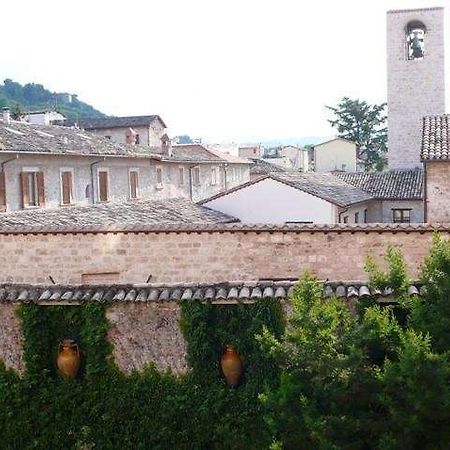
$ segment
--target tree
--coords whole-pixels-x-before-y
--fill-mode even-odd
[[[265,349],[278,363],[281,369],[279,385],[260,396],[265,408],[266,421],[273,437],[272,449],[367,449],[391,450],[398,449],[447,448],[450,440],[450,346],[448,297],[450,292],[450,242],[436,237],[429,256],[422,269],[422,278],[427,288],[423,298],[408,295],[409,282],[404,259],[396,248],[388,248],[385,258],[388,271],[383,271],[369,258],[366,266],[372,287],[383,289],[389,286],[398,304],[389,306],[379,306],[374,298],[360,299],[357,308],[349,307],[348,301],[340,298],[323,298],[323,287],[315,277],[309,274],[304,275],[295,288],[291,299],[293,308],[285,334],[280,338],[267,331],[258,338]]]
[[[351,99],[347,97],[343,97],[336,107],[328,106],[325,107],[333,113],[334,117],[328,120],[332,127],[336,128],[338,132],[338,136],[354,142],[358,145],[359,157],[364,163],[366,171],[370,171],[374,170],[381,171],[386,164],[387,141],[386,112],[385,114],[386,103],[371,105],[364,101]]]

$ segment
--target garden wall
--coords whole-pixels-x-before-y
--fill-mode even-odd
[[[429,248],[434,228],[427,225],[374,225],[267,227],[237,225],[233,227],[192,229],[169,229],[145,231],[63,232],[34,232],[17,234],[0,231],[0,280],[4,282],[25,283],[48,283],[50,278],[57,284],[104,283],[144,283],[148,281],[166,283],[239,281],[262,279],[277,279],[296,278],[306,269],[312,270],[320,279],[337,280],[368,280],[364,268],[365,256],[370,254],[380,261],[388,245],[394,245],[400,248],[408,263],[409,275],[414,278],[421,263]],[[450,227],[443,227],[439,229],[445,238],[450,234]]]

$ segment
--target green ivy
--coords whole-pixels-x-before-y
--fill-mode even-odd
[[[111,346],[107,339],[108,324],[105,315],[106,305],[90,304],[75,306],[40,306],[33,304],[20,305],[19,311],[24,335],[24,356],[27,370],[22,378],[0,366],[0,424],[1,436],[0,449],[170,449],[175,448],[216,449],[267,448],[269,437],[265,431],[258,394],[278,382],[278,370],[274,363],[262,350],[255,338],[265,327],[278,336],[282,334],[284,326],[281,304],[273,300],[263,300],[251,305],[219,306],[194,302],[182,303],[182,328],[187,344],[190,372],[182,378],[159,372],[150,364],[144,371],[126,376],[115,367],[111,357]],[[69,337],[77,341],[82,352],[82,364],[77,380],[65,380],[59,376],[55,363],[60,341]],[[245,374],[242,384],[234,389],[227,386],[220,372],[219,359],[223,346],[230,342],[236,346],[245,363]]]

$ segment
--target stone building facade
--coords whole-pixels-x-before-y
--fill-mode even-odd
[[[232,160],[216,151],[212,152],[200,146],[189,148],[160,145],[155,147],[133,143],[120,143],[94,136],[80,129],[58,126],[44,126],[10,120],[8,112],[0,122],[0,211],[11,211],[26,208],[68,206],[107,202],[120,202],[129,200],[183,197],[196,201],[222,191],[229,186],[234,186],[249,179],[249,162],[237,158]]]
[[[389,11],[387,15],[387,67],[388,89],[388,144],[389,154],[388,161],[390,169],[409,169],[417,167],[422,167],[420,159],[420,147],[423,117],[429,115],[437,115],[445,113],[444,43],[444,8],[425,8],[411,10]],[[411,35],[413,42],[415,35],[418,47],[423,46],[421,57],[420,50],[414,58],[409,49],[414,45],[411,41]]]

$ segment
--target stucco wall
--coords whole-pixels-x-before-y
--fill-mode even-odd
[[[130,197],[129,184],[129,169],[137,169],[139,173],[139,197],[145,199],[160,199],[178,197],[190,198],[191,192],[190,186],[189,169],[194,164],[175,162],[162,162],[150,159],[130,158],[96,157],[63,156],[53,155],[32,155],[20,154],[18,159],[8,162],[4,165],[6,185],[7,211],[22,209],[21,185],[19,175],[26,168],[34,168],[44,173],[46,207],[59,207],[62,201],[60,172],[62,168],[73,170],[74,198],[74,205],[86,205],[91,203],[91,198],[86,196],[87,187],[91,185],[91,175],[90,164],[96,162],[93,166],[94,184],[94,200],[98,202],[98,171],[106,169],[109,173],[109,202],[127,201]],[[193,200],[199,200],[217,194],[225,189],[224,166],[220,166],[220,175],[215,186],[211,182],[211,167],[220,165],[200,164],[200,185],[193,187]],[[227,168],[236,167],[236,176],[228,181],[228,186],[232,187],[249,179],[249,172],[248,165],[238,164],[231,164]],[[156,172],[156,167],[161,167],[163,171],[163,182],[161,186],[157,185]],[[14,158],[15,154],[6,153],[0,156],[0,162]],[[179,167],[184,167],[184,182],[181,186],[179,180]]]
[[[388,86],[388,145],[389,153],[388,160],[390,169],[400,169],[421,167],[420,156],[420,149],[422,133],[422,118],[427,115],[437,115],[445,113],[444,43],[444,36],[443,9],[429,8],[430,9],[389,12],[387,16],[387,64]],[[407,60],[405,28],[411,20],[421,20],[427,28],[424,40],[424,51],[425,57],[421,60]]]
[[[272,179],[267,178],[244,188],[205,203],[203,205],[238,218],[245,223],[271,223],[298,222],[331,223],[336,222],[336,207],[331,203]]]
[[[279,231],[246,231],[246,229],[230,231],[158,232],[43,234],[0,235],[0,279],[4,282],[33,283],[48,284],[50,275],[58,284],[81,284],[82,274],[118,273],[117,283],[143,283],[151,276],[152,282],[216,282],[241,280],[297,278],[305,269],[313,270],[321,279],[338,280],[367,280],[367,275],[364,270],[365,256],[370,253],[380,260],[388,245],[398,246],[406,256],[411,276],[416,276],[418,267],[427,253],[433,232],[429,230],[395,227],[394,229],[379,227],[374,228],[347,226],[332,231],[318,227],[313,231],[296,231],[285,228]],[[443,231],[444,237],[449,235],[449,231]]]
[[[316,145],[314,148],[314,171],[319,173],[335,171],[336,170],[343,170],[348,172],[352,172],[356,171],[356,144],[340,139],[336,139],[325,143]]]

